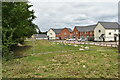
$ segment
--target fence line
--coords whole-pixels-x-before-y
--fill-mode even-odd
[[[117,49],[118,45],[116,44],[112,44],[108,43],[110,44],[104,43],[98,42],[100,43],[92,42],[79,42],[73,41],[75,42],[71,41],[54,41],[57,42],[65,43],[66,44],[67,43],[71,44],[69,43],[74,44],[85,44],[92,45],[101,46],[112,47],[116,47]]]

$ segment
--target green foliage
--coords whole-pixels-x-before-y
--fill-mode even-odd
[[[40,34],[47,34],[47,32],[40,32]]]
[[[36,33],[36,28],[37,28],[39,27],[35,27],[37,26],[31,22],[36,18],[34,15],[34,11],[29,9],[32,5],[28,5],[28,3],[26,2],[3,2],[2,5],[2,38],[3,48],[2,46],[3,50],[3,57],[8,57],[9,55],[7,54],[11,54],[11,47],[17,44],[18,43],[22,43],[26,37],[30,37],[32,34]]]

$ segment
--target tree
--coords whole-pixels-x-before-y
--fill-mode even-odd
[[[30,12],[29,8],[33,6],[32,5],[28,5],[28,3],[26,2],[3,2],[2,5],[2,41],[3,45],[2,50],[3,48],[2,52],[3,50],[2,54],[3,52],[3,57],[8,57],[11,51],[11,47],[17,44],[18,43],[22,43],[24,41],[25,37],[29,37],[33,34],[36,33],[36,28],[37,28],[35,24],[32,23],[32,22],[36,17],[34,16],[34,12],[32,9]]]
[[[36,25],[34,25],[36,28],[39,34],[41,34],[41,32],[38,26]]]

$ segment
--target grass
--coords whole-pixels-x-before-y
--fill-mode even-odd
[[[71,45],[67,44],[63,44],[45,40],[39,40],[35,42],[34,52],[33,49],[33,47],[30,47],[24,50],[15,50],[16,54],[19,53],[23,55],[27,55],[27,57],[20,58],[18,59],[14,59],[3,63],[3,71],[2,69],[3,74],[3,78],[29,78],[27,77],[36,78],[118,78],[118,55],[117,50],[116,48],[106,47],[101,47],[92,45],[78,45],[76,48],[73,44]],[[79,49],[80,47],[84,47],[86,46],[91,48],[88,50],[84,50],[80,51]],[[32,42],[30,41],[26,41],[25,44],[28,45],[32,45]],[[32,53],[33,51],[34,53]]]

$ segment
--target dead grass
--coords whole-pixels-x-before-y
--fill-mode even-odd
[[[10,61],[6,62],[3,63],[3,71],[2,69],[3,74],[3,78],[26,78],[30,77],[39,78],[104,78],[118,78],[118,55],[117,50],[116,48],[92,46],[88,45],[83,45],[81,46],[86,46],[90,47],[90,50],[87,50],[79,51],[80,45],[77,46],[79,47],[75,47],[72,45],[64,45],[63,50],[66,51],[66,50],[69,52],[65,52],[61,53],[62,52],[55,53],[54,51],[60,51],[61,49],[61,45],[63,44],[52,43],[54,42],[42,41],[36,41],[36,49],[39,49],[36,51],[36,55],[29,56],[18,59],[14,59]],[[47,54],[37,54],[37,52],[39,53],[44,51],[46,48],[46,52],[48,52],[53,51],[53,53]],[[32,54],[28,52],[32,51],[30,49],[24,52],[23,50],[23,53]],[[25,42],[30,45],[32,43],[30,42]],[[51,46],[52,44],[52,48],[50,48]],[[73,51],[68,51],[71,50]]]

